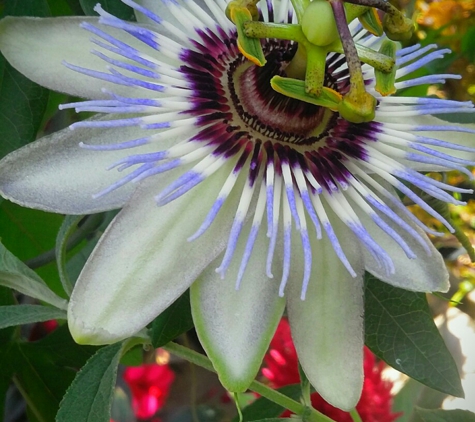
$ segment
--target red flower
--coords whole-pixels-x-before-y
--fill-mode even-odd
[[[36,341],[41,339],[56,329],[59,325],[57,321],[55,320],[49,320],[47,321],[41,322],[34,324],[30,333],[28,340],[31,341]]]
[[[365,346],[364,353],[364,373],[365,377],[361,399],[356,408],[363,422],[393,422],[400,414],[391,413],[391,403],[392,397],[390,393],[392,384],[382,379],[381,374],[384,367],[384,362],[376,362],[375,356]],[[287,320],[283,317],[270,344],[270,348],[264,359],[266,366],[261,373],[270,381],[270,385],[274,388],[279,388],[291,384],[300,383],[297,354],[291,338],[290,327]],[[312,393],[311,398],[313,407],[337,422],[352,422],[352,418],[348,413],[334,407],[328,403],[317,393]],[[290,412],[285,412],[283,416],[290,416]]]
[[[175,376],[173,372],[168,365],[159,365],[155,364],[145,364],[138,367],[127,367],[124,374],[124,379],[128,384],[132,394],[132,406],[135,414],[138,419],[147,419],[153,416],[164,404]]]

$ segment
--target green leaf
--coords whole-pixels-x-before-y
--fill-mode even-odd
[[[160,347],[187,331],[194,327],[192,318],[190,303],[189,290],[188,290],[181,296],[170,306],[155,319],[152,324],[152,330],[151,337],[152,345],[156,348]]]
[[[402,389],[397,393],[393,400],[392,411],[395,413],[402,413],[397,420],[397,422],[421,422],[421,419],[415,415],[415,408],[420,407],[426,409],[439,409],[442,405],[443,401],[448,397],[447,394],[442,393],[426,386],[413,379],[409,379],[404,385]]]
[[[52,422],[58,410],[61,399],[74,378],[75,372],[73,368],[79,368],[97,351],[97,347],[77,345],[73,340],[66,325],[58,328],[46,337],[38,341],[21,343],[8,342],[0,343],[0,362],[8,362],[8,365],[0,365],[0,380],[5,378],[9,380],[13,375],[15,383],[28,405],[28,414],[31,421]]]
[[[23,344],[17,343],[13,345],[8,361],[14,368],[15,383],[19,389],[27,404],[30,412],[39,422],[49,422],[53,421],[58,409],[60,401],[66,390],[74,378],[74,371],[70,368],[60,368],[54,363],[46,359],[44,355],[34,353],[30,350],[23,348]]]
[[[73,15],[80,14],[82,11],[80,7],[72,8],[72,3],[74,2],[69,2],[65,0],[47,0],[48,5],[52,16],[58,16]]]
[[[14,305],[12,306],[0,306],[0,329],[13,326],[46,321],[54,319],[66,319],[67,317],[66,312],[58,309],[39,305]]]
[[[458,410],[432,410],[417,408],[415,413],[421,418],[423,422],[475,422],[475,414],[469,411],[457,409]]]
[[[457,367],[433,321],[425,294],[408,291],[391,286],[367,274],[365,290],[365,341],[367,346],[380,358],[396,369],[416,380],[436,390],[458,397],[463,397],[463,391]]]
[[[38,130],[41,123],[48,99],[48,90],[31,81],[17,71],[7,62],[0,53],[0,140],[0,157],[1,157],[35,139]],[[7,1],[1,17],[9,15],[16,16],[50,16],[50,11],[46,0],[12,0]]]
[[[121,387],[115,387],[113,401],[111,412],[111,420],[118,422],[131,422],[136,420],[134,414],[131,404],[131,400]]]
[[[19,260],[12,254],[0,243],[0,285],[12,288],[22,293],[50,304],[60,309],[67,309],[67,301],[59,297],[53,292],[49,288],[38,275]]]
[[[404,385],[401,390],[397,393],[393,399],[392,411],[395,413],[401,413],[401,416],[397,420],[397,422],[410,422],[412,419],[414,408],[418,402],[423,392],[426,387],[422,384],[410,378]]]
[[[43,17],[50,16],[51,14],[47,0],[10,0],[5,2],[5,7],[2,16],[34,16]]]
[[[464,35],[462,39],[461,46],[461,50],[462,52],[469,61],[474,62],[475,60],[475,27],[471,27],[469,28],[468,28]]]
[[[0,373],[0,415],[4,415],[5,413],[5,409],[6,395],[9,388],[11,384],[9,377],[2,377]]]
[[[43,360],[53,362],[57,367],[79,368],[85,365],[88,359],[96,353],[99,347],[95,346],[90,346],[78,345],[72,338],[66,324],[59,327],[46,337],[36,342],[30,342],[22,344],[22,349],[28,354],[37,356]]]
[[[276,418],[282,414],[286,409],[279,405],[263,397],[260,397],[253,403],[242,410],[243,420],[248,421],[261,420],[271,418]],[[299,400],[301,396],[301,388],[300,384],[293,384],[281,388],[277,390],[281,393],[295,400]],[[234,417],[233,422],[238,422],[238,417]]]
[[[99,2],[96,0],[79,0],[81,6],[85,14],[95,16],[98,14],[94,11],[94,7],[99,3],[100,3],[103,9],[117,17],[121,19],[128,20],[135,20],[135,16],[134,12],[132,8],[126,5],[119,0],[103,0]]]
[[[5,201],[0,204],[0,231],[2,238],[2,242],[9,251],[27,264],[30,268],[37,269],[38,274],[56,294],[61,295],[64,293],[60,283],[55,261],[54,249],[56,240],[56,236],[63,219],[62,215],[24,208],[9,201]]]
[[[16,303],[12,290],[8,288],[4,287],[0,285],[0,306],[9,305],[7,306],[15,305]],[[9,342],[15,330],[14,326],[9,328],[1,329],[0,332],[0,345],[5,344]],[[2,362],[1,358],[0,362]]]
[[[115,382],[116,380],[118,364],[125,342],[120,342],[100,349],[94,356],[90,358],[86,364],[79,372],[68,390],[61,403],[60,408],[56,417],[56,422],[109,422]]]

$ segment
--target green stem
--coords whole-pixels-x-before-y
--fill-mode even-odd
[[[302,394],[302,401],[306,406],[311,407],[311,386],[309,381],[299,362],[298,366],[300,379]]]
[[[354,409],[349,412],[351,417],[352,417],[353,421],[354,422],[362,422],[362,420],[356,409]]]
[[[269,23],[263,22],[250,21],[243,24],[245,35],[251,38],[257,38],[261,39],[266,38],[271,38],[295,41],[301,43],[306,41],[305,35],[303,33],[300,25],[292,24]]]
[[[249,387],[250,390],[285,408],[298,415],[307,415],[306,420],[310,422],[334,422],[333,420],[324,415],[312,408],[306,406],[265,385],[257,381],[253,381]],[[178,344],[171,342],[164,346],[163,349],[192,363],[210,371],[216,373],[216,372],[210,360],[205,356],[199,353]]]
[[[67,242],[66,252],[72,249],[84,240],[86,237],[100,226],[104,220],[104,213],[94,214],[84,217],[84,222],[71,236]],[[24,262],[30,269],[36,269],[53,262],[56,258],[56,247]]]

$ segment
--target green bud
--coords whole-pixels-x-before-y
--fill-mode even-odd
[[[325,0],[313,0],[305,10],[301,22],[302,30],[307,39],[313,44],[319,46],[326,46],[337,40],[339,36],[332,9],[329,3]]]

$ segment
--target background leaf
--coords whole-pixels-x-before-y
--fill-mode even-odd
[[[30,421],[53,422],[58,410],[60,401],[66,390],[73,380],[75,375],[75,369],[83,365],[86,361],[98,348],[77,345],[70,336],[67,325],[57,329],[51,334],[40,341],[32,342],[9,342],[0,344],[0,356],[1,362],[8,362],[8,365],[0,365],[0,380],[12,378],[25,400]]]
[[[152,345],[156,348],[160,347],[171,341],[183,333],[189,330],[194,326],[191,313],[189,290],[188,290],[181,296],[170,306],[155,319],[152,324],[152,331],[151,335]]]
[[[463,397],[463,391],[457,367],[440,334],[432,318],[427,302],[425,294],[412,292],[391,286],[367,274],[366,278],[365,299],[365,342],[375,355],[382,359],[390,365],[414,379],[436,390],[459,397]]]
[[[67,305],[67,301],[59,297],[53,292],[49,288],[38,275],[19,260],[12,254],[0,243],[0,285],[12,288],[20,292],[29,296],[46,302],[61,309],[66,309]]]
[[[41,211],[24,208],[8,201],[3,201],[0,205],[0,231],[3,243],[13,254],[33,268],[53,291],[60,296],[64,294],[56,268],[54,250],[56,240],[56,236],[63,218],[61,215],[48,213]]]
[[[4,57],[0,53],[0,99],[0,140],[0,158],[12,151],[34,140],[41,123],[48,100],[48,90],[31,81],[10,66]],[[11,0],[6,2],[3,12],[0,18],[8,15],[17,16],[38,16],[43,17],[51,15],[47,0]]]
[[[475,414],[469,411],[457,409],[458,410],[434,410],[422,409],[418,408],[420,409],[416,409],[416,414],[420,417],[423,422],[475,422]]]
[[[103,9],[117,17],[126,20],[135,20],[135,16],[134,12],[132,8],[126,5],[119,0],[103,0],[99,2],[96,0],[79,0],[81,6],[83,10],[86,15],[91,15],[95,16],[98,14],[94,11],[94,7],[99,3],[100,3]]]
[[[15,305],[11,306],[0,306],[0,329],[7,327],[38,322],[42,322],[54,319],[66,319],[67,317],[66,312],[50,307],[38,305]]]
[[[77,375],[67,392],[62,401],[56,418],[56,422],[109,422],[111,405],[113,397],[113,392],[117,374],[117,369],[121,354],[125,343],[123,342],[101,348],[94,356],[90,358],[86,364]]]

